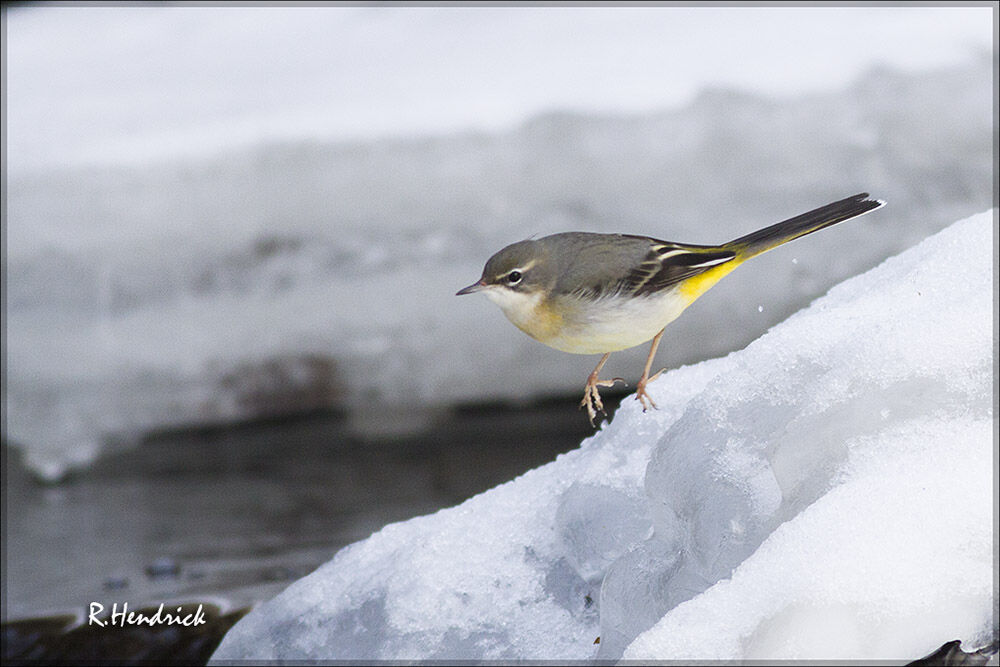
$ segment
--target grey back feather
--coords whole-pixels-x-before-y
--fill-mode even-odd
[[[555,288],[557,293],[587,298],[598,298],[617,294],[638,296],[654,293],[735,257],[735,253],[713,246],[699,246],[671,243],[644,236],[571,232],[544,237],[535,242],[546,246],[547,254],[557,260]]]

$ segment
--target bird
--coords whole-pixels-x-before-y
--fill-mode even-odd
[[[652,341],[643,371],[634,395],[644,410],[657,407],[646,389],[663,371],[648,375],[665,328],[704,293],[745,261],[795,239],[864,214],[883,206],[885,202],[862,192],[793,217],[720,245],[697,245],[665,241],[641,235],[571,231],[517,242],[503,248],[488,259],[478,281],[456,292],[458,296],[480,292],[500,307],[505,316],[527,335],[557,350],[578,354],[602,354],[599,362],[586,381],[581,408],[586,408],[592,427],[598,413],[606,414],[598,389],[626,381],[620,377],[601,381],[600,374],[611,353]]]

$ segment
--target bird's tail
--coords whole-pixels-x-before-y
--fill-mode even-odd
[[[858,216],[883,206],[884,202],[880,200],[870,199],[868,193],[861,193],[826,205],[759,230],[723,245],[722,247],[736,252],[740,260],[745,260],[800,237]]]

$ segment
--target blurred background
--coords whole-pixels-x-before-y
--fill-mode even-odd
[[[889,202],[880,212],[758,258],[689,309],[667,332],[655,363],[668,369],[737,350],[841,280],[864,271],[961,218],[995,205],[994,7],[746,7],[62,6],[5,4],[4,327],[5,621],[82,609],[91,601],[219,600],[220,609],[238,608],[270,596],[383,524],[457,503],[575,447],[591,431],[577,405],[595,358],[558,353],[520,334],[486,298],[454,298],[498,248],[530,236],[572,230],[633,233],[692,243],[718,243],[862,190]],[[607,371],[635,382],[646,353],[645,346],[611,356]]]

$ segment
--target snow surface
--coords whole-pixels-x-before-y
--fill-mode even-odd
[[[846,281],[739,352],[665,373],[649,389],[660,409],[644,413],[630,396],[606,426],[571,453],[453,508],[390,526],[338,553],[333,560],[246,616],[225,637],[213,659],[619,659],[916,659],[954,638],[980,646],[997,634],[993,501],[995,411],[993,322],[995,210],[959,222],[864,274]]]

